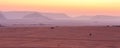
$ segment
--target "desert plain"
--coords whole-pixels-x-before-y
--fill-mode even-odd
[[[0,27],[0,48],[120,48],[120,27],[115,27],[99,26],[56,26],[54,27]]]

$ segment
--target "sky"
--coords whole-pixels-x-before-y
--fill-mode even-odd
[[[32,11],[45,12],[60,13],[65,13],[72,16],[88,15],[110,15],[119,16],[120,14],[119,15],[120,11],[120,0],[0,0],[0,10],[3,11]]]

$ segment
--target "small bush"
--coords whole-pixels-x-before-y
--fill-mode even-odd
[[[55,29],[55,27],[51,27],[50,29]]]

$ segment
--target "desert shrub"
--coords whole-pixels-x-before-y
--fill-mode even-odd
[[[110,27],[110,25],[105,26],[108,27]]]
[[[92,33],[89,33],[89,36],[92,36]]]
[[[114,25],[111,27],[120,27],[120,25]]]
[[[55,27],[51,27],[50,29],[55,29]]]

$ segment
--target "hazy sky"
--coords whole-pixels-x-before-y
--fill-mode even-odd
[[[0,10],[5,11],[15,11],[13,10],[18,11],[33,11],[48,12],[60,12],[65,13],[76,16],[79,15],[96,15],[100,14],[105,15],[119,15],[120,11],[120,0],[0,0]]]

